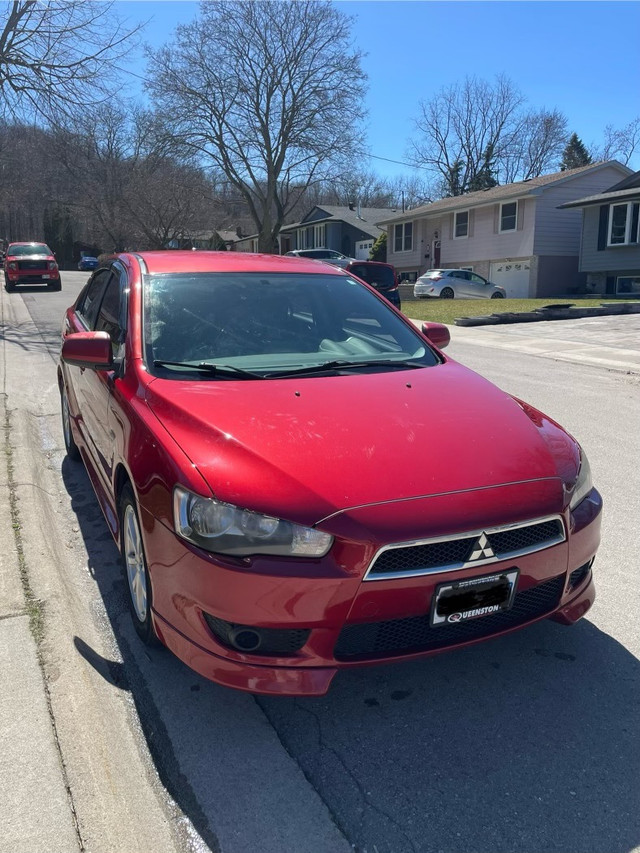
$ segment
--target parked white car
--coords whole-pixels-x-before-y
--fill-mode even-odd
[[[338,251],[324,248],[316,248],[314,249],[306,249],[294,250],[284,253],[288,256],[294,256],[320,260],[331,264],[338,267],[344,268],[350,263],[356,260],[346,256]]]
[[[444,299],[463,298],[506,298],[506,291],[483,277],[471,271],[462,269],[431,269],[418,278],[414,286],[414,298],[440,298]]]

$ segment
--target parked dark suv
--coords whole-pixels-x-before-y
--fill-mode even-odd
[[[397,308],[401,309],[401,302],[399,294],[397,275],[394,267],[386,263],[370,261],[353,261],[346,266],[346,270],[372,286]]]
[[[15,242],[8,245],[4,262],[4,271],[6,290],[11,291],[19,284],[26,284],[45,285],[51,290],[61,290],[61,281],[58,266],[53,253],[46,244],[33,242]]]

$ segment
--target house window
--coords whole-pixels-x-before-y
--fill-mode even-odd
[[[621,294],[640,294],[640,276],[626,276],[624,277],[617,277],[616,282],[616,293]]]
[[[500,232],[514,231],[517,227],[517,202],[505,203],[501,205],[500,216]]]
[[[454,216],[454,237],[455,239],[468,237],[469,219],[469,211],[457,211]]]
[[[314,247],[321,248],[326,247],[326,227],[325,223],[320,225],[314,226]]]
[[[608,246],[637,244],[639,241],[639,224],[640,202],[629,202],[611,205],[609,209],[609,221]]]
[[[395,225],[394,236],[394,252],[398,253],[412,250],[412,245],[413,223],[409,222]]]

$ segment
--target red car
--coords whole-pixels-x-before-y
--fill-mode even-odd
[[[54,254],[46,244],[34,242],[15,242],[8,245],[4,262],[5,287],[7,291],[11,291],[19,284],[46,285],[50,290],[61,291],[61,282],[59,270]]]
[[[442,354],[450,336],[446,327],[427,323],[420,332],[368,286],[346,272],[300,258],[231,253],[171,251],[119,255],[97,269],[65,317],[58,375],[66,452],[84,461],[108,524],[122,554],[134,626],[144,642],[159,640],[192,668],[215,682],[259,694],[323,695],[339,668],[424,656],[502,634],[547,617],[569,625],[584,615],[594,600],[592,565],[600,537],[601,497],[593,487],[587,459],[576,441],[548,417]]]

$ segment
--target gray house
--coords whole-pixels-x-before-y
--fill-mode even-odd
[[[384,230],[375,223],[379,220],[394,213],[388,209],[368,208],[353,205],[345,206],[315,205],[300,222],[283,226],[279,236],[280,250],[282,254],[295,249],[324,248],[333,249],[356,259],[368,259],[371,246]]]
[[[611,295],[640,294],[640,170],[630,175],[601,193],[562,204],[561,209],[583,209],[582,238],[580,253],[579,270],[587,275],[587,287],[590,292]]]
[[[608,161],[441,200],[398,215],[379,219],[377,224],[388,229],[387,261],[394,265],[404,280],[411,281],[430,268],[466,268],[486,277],[505,288],[509,297],[553,296],[574,291],[585,286],[585,276],[578,269],[582,221],[579,210],[559,210],[560,205],[603,191],[632,172],[618,161]]]

